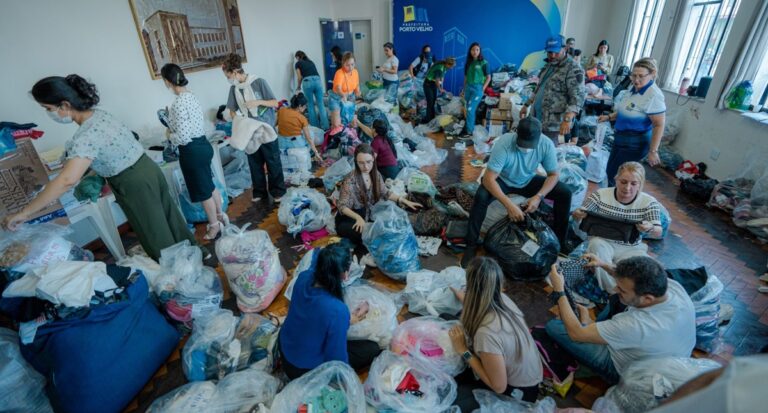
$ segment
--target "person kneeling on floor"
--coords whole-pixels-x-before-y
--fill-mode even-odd
[[[626,162],[620,166],[615,178],[616,187],[597,189],[585,200],[584,204],[573,212],[573,218],[582,221],[582,227],[589,235],[587,252],[594,254],[602,261],[615,263],[623,259],[635,256],[647,256],[648,246],[642,242],[641,234],[645,233],[654,236],[660,236],[662,232],[661,219],[661,206],[655,198],[642,191],[645,181],[645,169],[639,162]],[[603,291],[612,294],[617,280],[600,267],[596,267],[594,271],[597,282]]]
[[[327,361],[343,361],[355,369],[367,368],[381,351],[378,344],[372,341],[362,340],[346,341],[349,326],[366,318],[368,310],[367,305],[361,305],[351,313],[343,299],[342,281],[351,264],[351,245],[346,239],[341,242],[329,245],[313,256],[311,267],[299,274],[295,284],[288,313],[284,324],[280,331],[278,343],[282,368],[291,381]]]
[[[554,230],[562,247],[565,243],[568,226],[571,192],[564,184],[559,182],[559,174],[554,144],[547,138],[542,139],[541,122],[532,117],[520,120],[516,133],[503,134],[494,144],[481,185],[476,192],[469,219],[469,227],[466,240],[467,248],[462,259],[462,267],[466,267],[475,255],[481,227],[489,206],[495,198],[505,207],[511,220],[518,222],[523,221],[526,213],[534,213],[545,197],[554,201]],[[524,210],[509,199],[506,194],[518,194],[529,198]],[[548,174],[546,178],[535,174],[540,163]]]
[[[662,265],[650,257],[641,256],[628,258],[615,265],[601,261],[593,254],[585,254],[589,266],[600,267],[616,278],[615,291],[622,303],[628,307],[626,311],[604,320],[601,313],[596,323],[591,320],[586,308],[578,305],[579,317],[575,314],[564,292],[564,280],[556,265],[551,266],[550,279],[554,290],[552,294],[557,303],[561,319],[550,320],[545,327],[548,335],[582,364],[612,384],[616,383],[632,362],[648,358],[675,357],[690,357],[696,341],[695,311],[692,301],[682,286],[674,280],[669,279]]]
[[[365,125],[361,122],[358,122],[358,126],[365,134],[374,137],[370,145],[375,153],[376,162],[378,171],[384,179],[395,179],[401,169],[398,165],[398,161],[396,148],[392,140],[388,136],[389,128],[386,122],[381,119],[376,119],[373,123],[371,128]]]

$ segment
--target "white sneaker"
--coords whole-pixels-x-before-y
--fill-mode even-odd
[[[367,266],[376,268],[377,266],[374,259],[373,258],[370,253],[368,253],[360,259],[359,264]]]
[[[734,313],[734,309],[732,305],[726,303],[722,303],[720,307],[719,318],[719,324],[723,324],[729,322],[733,317]]]
[[[260,202],[262,198],[260,197],[254,197],[253,199],[252,197],[252,202],[255,203]]]
[[[764,274],[759,277],[759,280],[766,282],[768,282],[768,272]]]

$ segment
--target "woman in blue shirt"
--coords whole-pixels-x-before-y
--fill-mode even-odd
[[[609,115],[603,115],[598,118],[599,122],[616,120],[615,127],[614,142],[606,169],[609,187],[615,186],[614,178],[620,165],[630,161],[638,162],[647,156],[648,162],[653,167],[660,163],[658,151],[664,129],[666,108],[663,93],[654,82],[657,73],[656,62],[653,58],[643,58],[634,63],[630,77],[634,88],[620,92],[617,96],[614,103],[614,112]]]
[[[363,304],[351,313],[343,300],[342,280],[351,265],[351,244],[345,240],[328,246],[313,256],[311,267],[297,276],[287,317],[279,335],[279,347],[282,367],[287,376],[292,380],[328,361],[343,361],[355,369],[366,368],[381,351],[377,343],[365,340],[347,341],[347,333],[350,326],[364,319],[368,311],[367,305]]]

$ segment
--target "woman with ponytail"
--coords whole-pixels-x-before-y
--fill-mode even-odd
[[[185,240],[195,243],[195,239],[189,230],[176,204],[171,198],[166,181],[159,167],[144,154],[144,150],[127,126],[107,112],[94,108],[100,101],[96,86],[75,74],[65,77],[55,76],[42,79],[33,86],[31,93],[36,102],[40,104],[51,119],[58,123],[76,123],[80,127],[65,145],[66,161],[62,170],[31,202],[20,211],[3,219],[3,227],[13,230],[75,186],[90,168],[108,182],[117,201],[126,215],[129,223],[136,233],[145,252],[156,261],[162,249]]]
[[[278,144],[281,153],[293,148],[301,148],[312,151],[317,161],[321,163],[323,162],[322,158],[314,143],[309,127],[309,123],[307,119],[304,115],[308,107],[308,103],[307,99],[303,93],[298,93],[291,98],[290,107],[284,107],[279,110],[277,115],[278,135]]]
[[[174,146],[178,147],[179,153],[179,163],[192,203],[201,202],[208,219],[207,231],[203,239],[210,240],[215,239],[222,230],[222,225],[227,225],[229,221],[228,217],[222,210],[222,196],[214,184],[211,163],[213,156],[213,148],[205,136],[203,111],[197,97],[189,91],[186,86],[188,82],[182,70],[178,65],[170,63],[162,67],[161,72],[165,85],[176,97],[168,112],[169,138]]]

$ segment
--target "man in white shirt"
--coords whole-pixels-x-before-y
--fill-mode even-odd
[[[579,306],[579,318],[575,315],[564,293],[563,275],[558,272],[557,265],[553,265],[550,275],[553,290],[553,297],[557,302],[561,319],[552,319],[545,327],[550,337],[580,362],[612,384],[617,382],[631,362],[646,358],[675,357],[689,357],[696,342],[695,311],[691,299],[680,284],[668,278],[664,268],[656,260],[645,256],[631,257],[614,264],[600,261],[594,254],[587,254],[588,266],[602,268],[616,279],[615,291],[623,304],[629,308],[605,321],[592,322],[586,308]]]

